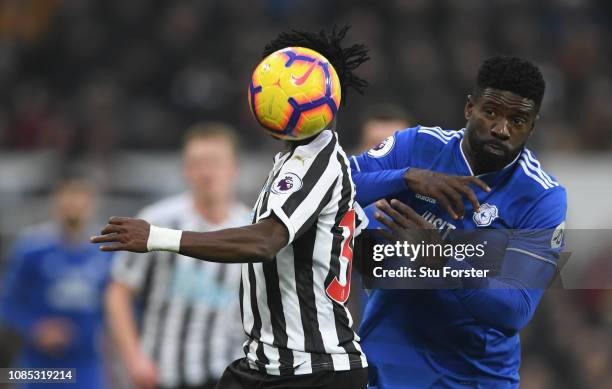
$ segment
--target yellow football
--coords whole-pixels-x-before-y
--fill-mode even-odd
[[[289,47],[270,54],[254,70],[248,90],[248,99],[250,108],[257,121],[274,137],[286,140],[299,140],[311,137],[325,129],[335,118],[341,99],[340,81],[335,70],[327,59],[316,51],[301,47]]]

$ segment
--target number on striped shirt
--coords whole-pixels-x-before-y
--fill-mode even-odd
[[[327,295],[333,300],[342,304],[346,302],[350,293],[350,282],[352,266],[353,252],[351,245],[353,238],[355,226],[355,209],[351,209],[347,212],[346,212],[339,225],[344,231],[348,231],[348,233],[344,238],[340,258],[341,267],[340,268],[341,272],[343,268],[347,270],[345,277],[340,277],[344,279],[344,283],[336,277],[331,282],[326,289]],[[347,266],[342,266],[344,263]]]

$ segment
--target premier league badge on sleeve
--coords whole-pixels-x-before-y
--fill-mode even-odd
[[[499,216],[498,208],[494,205],[489,204],[485,203],[480,206],[480,212],[474,212],[473,216],[473,220],[477,226],[483,227],[490,226],[493,221]]]
[[[394,136],[389,136],[384,140],[376,146],[368,151],[367,154],[372,157],[376,158],[380,158],[388,154],[392,149],[394,145],[395,141]]]
[[[551,239],[551,248],[556,249],[556,248],[560,248],[563,244],[565,235],[565,221],[564,221],[556,227],[556,228],[553,232]]]
[[[281,174],[273,183],[271,187],[271,192],[275,194],[286,194],[295,192],[302,187],[302,181],[299,176],[293,173],[289,173]]]

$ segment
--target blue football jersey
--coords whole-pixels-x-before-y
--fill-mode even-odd
[[[360,329],[362,345],[370,364],[371,385],[381,388],[427,388],[431,387],[472,388],[478,387],[513,388],[518,386],[520,359],[519,331],[530,319],[543,293],[543,289],[529,289],[530,277],[549,280],[554,276],[559,255],[564,246],[564,224],[566,212],[566,191],[554,178],[545,172],[533,153],[526,148],[513,161],[500,171],[479,176],[491,189],[490,193],[472,185],[481,207],[477,213],[466,199],[464,218],[456,221],[433,199],[410,192],[403,179],[406,169],[419,168],[454,175],[469,176],[473,173],[461,149],[465,129],[450,131],[435,127],[416,126],[396,133],[368,152],[350,158],[353,178],[357,189],[357,199],[369,216],[371,229],[380,225],[371,216],[375,208],[371,203],[382,198],[395,198],[407,204],[446,235],[452,231],[484,229],[504,231],[503,241],[497,243],[503,250],[504,264],[499,277],[486,281],[491,283],[510,284],[511,288],[488,289],[467,279],[460,289],[402,290],[374,289],[368,299]]]
[[[103,326],[103,293],[108,281],[110,253],[99,251],[98,246],[88,243],[85,235],[82,241],[73,243],[67,242],[59,225],[54,221],[30,228],[20,236],[10,256],[0,291],[0,322],[16,331],[22,337],[23,346],[15,367],[20,368],[75,368],[79,387],[104,388],[104,368],[99,348]],[[33,341],[36,327],[41,321],[50,318],[68,321],[71,336],[67,346],[53,355],[40,350]],[[44,387],[48,388],[65,387],[65,384],[41,384],[31,383],[21,387],[26,388]]]

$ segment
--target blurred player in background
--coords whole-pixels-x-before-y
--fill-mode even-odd
[[[372,366],[370,383],[380,389],[396,389],[440,387],[449,388],[518,388],[521,352],[519,332],[530,320],[547,286],[556,273],[560,252],[564,246],[564,224],[567,206],[566,190],[543,170],[540,163],[525,145],[534,130],[545,89],[545,82],[539,68],[527,61],[516,57],[495,56],[485,61],[478,70],[477,83],[464,108],[467,128],[457,131],[446,131],[436,127],[419,126],[400,131],[366,153],[350,159],[359,200],[364,206],[379,199],[394,198],[390,205],[383,201],[376,204],[386,215],[369,207],[369,214],[379,225],[390,229],[399,241],[410,229],[437,228],[443,237],[456,230],[493,231],[504,238],[494,245],[503,258],[494,276],[487,278],[462,278],[460,287],[451,289],[411,290],[375,289],[369,297],[360,329],[364,349]],[[470,271],[472,263],[450,259],[445,266]],[[487,251],[486,261],[493,260]]]
[[[364,118],[361,130],[361,138],[358,152],[361,153],[373,148],[386,138],[394,134],[396,131],[410,127],[411,120],[410,115],[403,109],[399,106],[389,103],[374,105],[368,109]]]
[[[399,106],[391,103],[382,103],[374,105],[367,110],[363,118],[360,135],[360,140],[357,153],[362,153],[374,147],[388,137],[393,135],[395,132],[409,127],[411,122],[410,115],[403,109]],[[363,305],[367,296],[363,288],[361,276],[358,272],[354,272],[351,279],[351,286],[350,297],[347,303],[349,309],[354,320],[353,328],[357,331],[362,315]]]
[[[367,385],[367,361],[351,328],[351,317],[345,306],[349,288],[353,238],[357,222],[354,198],[355,190],[350,175],[348,160],[333,129],[325,128],[306,140],[288,142],[289,150],[276,155],[273,166],[256,202],[251,225],[214,232],[194,232],[156,227],[141,219],[111,218],[99,237],[92,237],[92,242],[106,243],[102,250],[122,250],[141,252],[158,250],[173,251],[207,261],[244,263],[240,290],[243,327],[249,338],[244,346],[246,357],[233,362],[226,370],[217,387],[225,389],[244,388],[334,388],[361,389]],[[315,34],[298,30],[281,34],[264,49],[264,56],[283,48],[295,46],[309,48],[322,54],[337,71],[345,102],[347,89],[351,87],[360,90],[366,82],[351,72],[367,59],[367,50],[362,44],[344,48],[340,45],[348,28]]]
[[[106,302],[111,329],[132,381],[138,388],[214,388],[225,367],[241,355],[240,348],[246,337],[237,322],[239,311],[237,290],[240,282],[240,266],[200,261],[173,253],[154,252],[146,254],[118,253],[114,259],[111,284],[107,292]],[[244,225],[249,222],[250,209],[235,200],[234,187],[237,177],[236,154],[236,136],[234,130],[221,123],[204,123],[193,126],[187,133],[183,147],[184,176],[189,186],[190,192],[165,199],[144,209],[140,215],[153,223],[195,231],[211,231]],[[140,321],[132,308],[134,300],[142,304]]]
[[[0,314],[0,319],[22,337],[22,352],[15,366],[22,368],[75,368],[77,381],[80,387],[103,388],[105,383],[102,360],[99,351],[99,343],[103,321],[103,290],[107,283],[110,257],[86,242],[92,226],[91,219],[95,209],[95,192],[91,184],[84,180],[75,178],[64,181],[57,188],[53,197],[54,220],[31,228],[21,234],[8,261],[8,267],[3,286]],[[65,387],[65,384],[31,384],[24,387]]]

